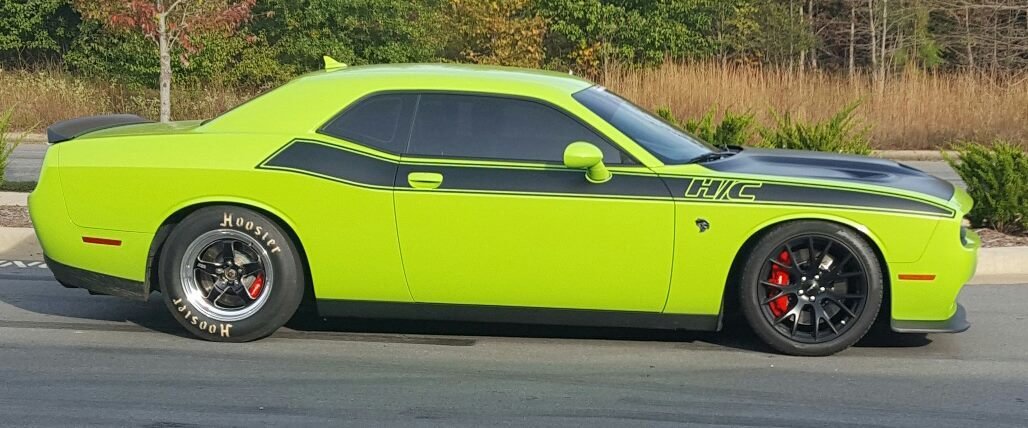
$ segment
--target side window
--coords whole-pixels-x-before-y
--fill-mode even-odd
[[[417,98],[416,94],[384,94],[369,97],[346,109],[322,128],[320,132],[331,136],[394,153],[401,153],[406,147],[413,113]]]
[[[631,159],[594,132],[566,114],[552,107],[534,101],[474,95],[422,94],[419,102],[408,153],[419,155],[470,158],[537,161],[562,163],[564,150],[568,144],[578,141],[590,142],[602,150],[606,164],[631,164]]]

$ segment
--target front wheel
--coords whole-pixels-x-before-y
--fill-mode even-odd
[[[266,337],[283,325],[296,311],[303,296],[304,276],[298,249],[289,236],[276,222],[256,211],[234,206],[213,206],[199,209],[186,217],[173,229],[161,253],[158,273],[163,299],[177,321],[191,333],[206,340],[232,342],[245,342]]]
[[[739,295],[742,312],[755,333],[772,348],[790,355],[819,356],[834,354],[854,344],[868,332],[878,314],[883,296],[882,271],[873,249],[864,238],[848,227],[821,221],[798,221],[775,227],[758,241],[746,263]]]

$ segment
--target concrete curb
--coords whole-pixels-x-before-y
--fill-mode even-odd
[[[27,206],[28,193],[12,192],[0,192],[0,205],[8,205],[23,206]]]
[[[45,134],[30,133],[26,134],[24,140],[20,143],[25,144],[46,144],[48,140]],[[23,134],[17,133],[8,133],[4,135],[7,141],[12,141],[17,138]]]
[[[870,156],[898,161],[944,161],[943,152],[936,150],[874,150]],[[946,151],[946,154],[952,157],[957,157],[957,153],[952,151]]]
[[[35,231],[31,228],[18,228],[0,227],[0,260],[14,260],[31,261],[42,260],[43,252],[36,238]]]

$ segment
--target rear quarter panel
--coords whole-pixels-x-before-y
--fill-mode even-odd
[[[164,221],[176,213],[202,204],[231,203],[257,208],[278,217],[299,236],[308,258],[318,297],[404,301],[410,300],[401,269],[390,192],[347,185],[299,174],[257,169],[257,165],[292,139],[288,136],[263,134],[241,135],[195,133],[191,134],[100,138],[62,143],[59,173],[70,222],[79,227],[106,231],[110,234],[145,234],[151,238]],[[103,262],[97,261],[95,266],[76,266],[104,272]],[[132,279],[144,277],[145,267],[141,265]],[[84,259],[92,248],[85,248],[80,258]],[[140,260],[137,253],[131,259]]]

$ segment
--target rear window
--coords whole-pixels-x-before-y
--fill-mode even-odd
[[[383,94],[367,98],[348,108],[321,129],[321,133],[393,153],[401,153],[405,148],[410,132],[411,122],[417,95],[411,94]]]

